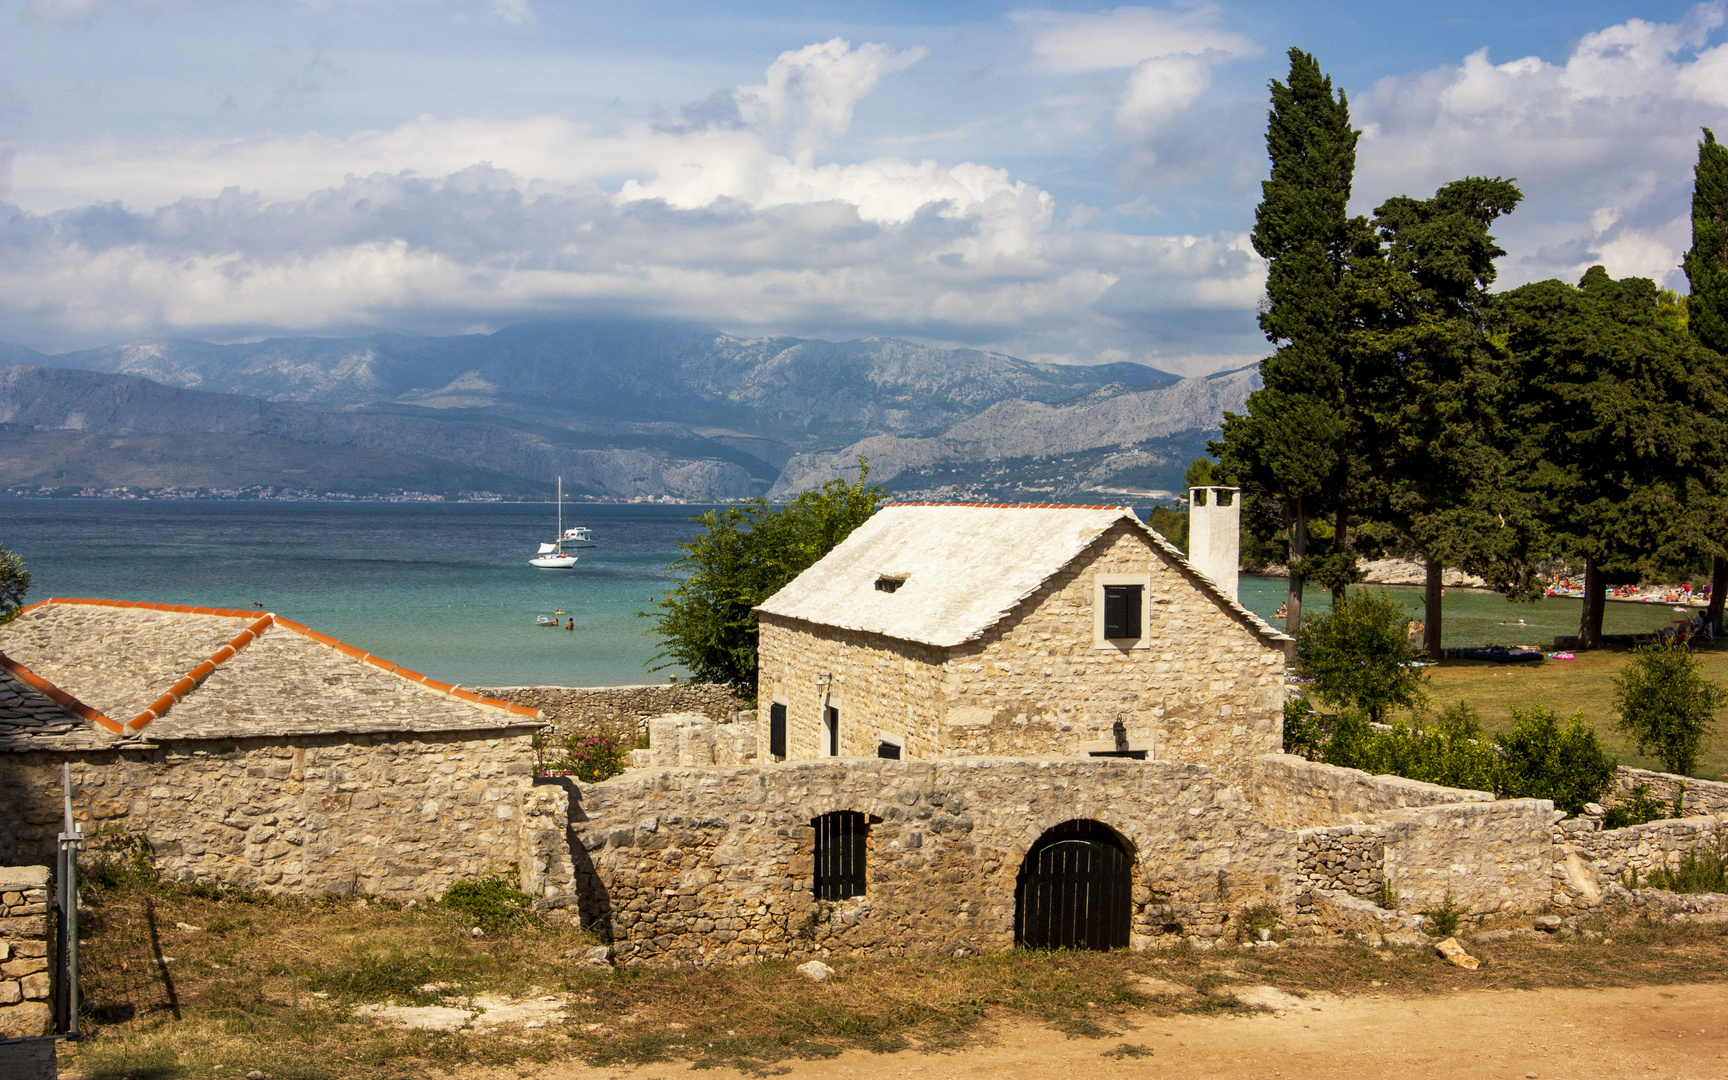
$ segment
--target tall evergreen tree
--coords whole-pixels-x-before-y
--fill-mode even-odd
[[[1351,128],[1346,94],[1334,88],[1312,55],[1291,48],[1288,84],[1273,81],[1266,141],[1271,162],[1252,236],[1256,251],[1269,261],[1266,303],[1258,321],[1276,351],[1261,364],[1263,387],[1248,398],[1246,413],[1226,415],[1221,440],[1208,447],[1251,502],[1249,517],[1271,508],[1287,529],[1290,573],[1287,628],[1293,631],[1300,625],[1302,591],[1306,578],[1321,580],[1338,590],[1354,576],[1355,558],[1348,550],[1351,402],[1339,351],[1344,328],[1342,290],[1348,267],[1349,225],[1346,210],[1351,190],[1358,132]],[[1335,516],[1335,550],[1324,560],[1309,557],[1309,517],[1329,509]]]
[[[1575,287],[1550,279],[1504,293],[1497,302],[1513,367],[1507,420],[1520,439],[1521,483],[1559,551],[1585,562],[1584,600],[1579,636],[1583,649],[1600,645],[1605,586],[1615,581],[1629,582],[1689,563],[1718,548],[1713,483],[1728,414],[1728,384],[1720,356],[1692,339],[1682,301],[1645,278],[1613,279],[1597,265]]]
[[[1692,244],[1683,261],[1691,288],[1687,308],[1690,333],[1703,346],[1722,356],[1728,356],[1728,149],[1717,143],[1711,129],[1705,128],[1699,150],[1692,204]],[[1728,592],[1728,550],[1718,550],[1712,554],[1712,589],[1707,617],[1714,635],[1719,638],[1723,630],[1724,597]],[[1720,475],[1713,487],[1718,496],[1728,500],[1728,475]],[[1720,526],[1715,532],[1720,538],[1724,531]]]
[[[1449,565],[1482,575],[1506,594],[1526,598],[1539,593],[1531,552],[1537,532],[1512,481],[1496,403],[1501,372],[1489,337],[1491,301],[1486,290],[1495,278],[1494,260],[1503,254],[1488,229],[1522,199],[1517,187],[1504,179],[1468,178],[1445,184],[1430,200],[1396,197],[1376,208],[1371,231],[1362,230],[1354,253],[1349,289],[1352,326],[1346,344],[1356,382],[1366,446],[1370,447],[1374,514],[1423,555],[1427,576],[1424,649],[1432,656],[1442,655],[1442,573]]]

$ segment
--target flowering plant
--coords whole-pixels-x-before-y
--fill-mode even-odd
[[[584,783],[596,783],[617,775],[624,771],[628,747],[610,735],[574,733],[567,737],[559,749],[542,757],[541,776],[569,775]]]

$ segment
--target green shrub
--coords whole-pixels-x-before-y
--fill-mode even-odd
[[[1304,622],[1299,632],[1296,666],[1299,674],[1313,681],[1313,692],[1322,700],[1340,708],[1360,710],[1376,723],[1388,708],[1417,706],[1423,702],[1420,670],[1410,666],[1419,653],[1405,632],[1410,616],[1403,605],[1384,591],[1357,590],[1325,615]]]
[[[1453,937],[1457,932],[1468,909],[1456,904],[1449,892],[1440,904],[1422,912],[1425,919],[1425,932],[1438,937]]]
[[[1319,760],[1326,740],[1320,719],[1303,696],[1286,699],[1283,711],[1283,749],[1285,753],[1301,756],[1309,760]]]
[[[1581,712],[1575,714],[1562,729],[1551,709],[1541,707],[1529,710],[1513,709],[1514,726],[1496,739],[1501,749],[1500,777],[1494,789],[1500,798],[1550,798],[1557,808],[1574,815],[1582,812],[1586,803],[1598,801],[1613,783],[1616,762],[1606,754],[1595,734],[1585,723]]]
[[[17,614],[32,583],[32,577],[20,556],[0,548],[0,625],[11,621]]]
[[[159,872],[155,864],[153,849],[147,837],[112,825],[101,825],[89,834],[79,868],[80,886],[101,890],[112,890],[142,886],[154,886],[159,880]]]
[[[1389,774],[1451,787],[1493,791],[1499,768],[1498,753],[1483,735],[1475,714],[1461,703],[1448,709],[1432,726],[1411,727],[1399,722],[1388,731],[1378,731],[1359,715],[1347,714],[1339,718],[1322,757],[1326,763],[1381,774]]]
[[[1624,828],[1670,817],[1666,805],[1649,797],[1650,787],[1647,783],[1634,784],[1630,799],[1625,804],[1609,808],[1605,813],[1602,827],[1606,830]],[[1677,798],[1673,816],[1678,817],[1683,791],[1681,798]]]
[[[585,783],[596,783],[622,773],[631,747],[607,734],[571,734],[557,751],[549,753],[543,746],[537,752],[540,762],[540,775],[571,776]]]
[[[528,909],[532,898],[512,886],[501,877],[496,876],[459,882],[450,887],[439,900],[439,905],[462,914],[466,922],[488,933],[499,933],[524,924],[531,918]]]
[[[1728,893],[1728,853],[1720,842],[1713,849],[1687,852],[1676,867],[1663,866],[1652,871],[1647,878],[1648,887],[1684,893]]]
[[[1634,740],[1640,754],[1654,751],[1668,772],[1689,775],[1695,766],[1701,746],[1713,728],[1715,712],[1728,704],[1728,690],[1704,678],[1700,663],[1683,648],[1667,643],[1638,649],[1633,661],[1614,679],[1618,727]]]
[[[407,954],[396,948],[386,951],[363,951],[331,967],[312,970],[306,974],[304,984],[308,989],[329,993],[345,1001],[404,1000],[413,1004],[428,1005],[443,995],[432,988],[449,974],[448,964],[426,954]]]

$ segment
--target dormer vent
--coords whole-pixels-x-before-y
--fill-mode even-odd
[[[877,577],[874,586],[877,591],[885,593],[894,593],[906,582],[906,576],[893,576],[884,574]]]

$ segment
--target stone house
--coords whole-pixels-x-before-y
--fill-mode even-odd
[[[545,846],[562,844],[564,815],[556,789],[535,789],[532,737],[542,724],[537,709],[485,697],[406,669],[274,614],[129,602],[53,599],[32,605],[0,630],[0,821],[0,865],[51,862],[59,820],[63,764],[70,765],[74,811],[90,833],[121,832],[146,837],[165,876],[288,892],[367,893],[405,899],[435,896],[455,880],[519,868],[524,886],[544,895]]]
[[[1235,601],[1233,563],[1224,588],[1123,507],[1003,505],[888,505],[817,563],[760,606],[758,744],[775,761],[831,757],[936,758],[975,755],[1115,756],[1228,766],[1280,749],[1286,644],[1291,640]]]

